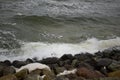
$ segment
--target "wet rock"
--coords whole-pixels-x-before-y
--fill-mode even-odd
[[[5,60],[3,63],[7,66],[11,66],[12,64],[9,60]]]
[[[108,58],[119,61],[120,59],[120,52],[119,48],[115,47],[107,49],[102,52],[99,52],[95,53],[96,58],[98,56],[101,58]]]
[[[28,74],[28,69],[24,69],[16,73],[15,74],[15,75],[19,80],[23,80]]]
[[[83,67],[79,68],[78,67],[76,74],[79,76],[86,78],[94,78],[105,77],[103,74],[98,71],[97,71]]]
[[[54,64],[58,63],[58,58],[54,57],[50,57],[45,59],[44,59],[40,61],[40,63],[47,64]]]
[[[61,56],[60,60],[64,61],[67,60],[73,60],[74,56],[73,58],[72,54],[63,54],[65,55]]]
[[[93,58],[93,55],[88,53],[80,53],[82,54],[77,54],[73,57],[76,59],[80,61],[84,61],[88,59]]]
[[[0,77],[0,80],[18,80],[15,75],[9,74],[11,75],[5,75],[7,76]]]
[[[97,66],[104,67],[105,66],[109,66],[112,62],[112,60],[108,58],[100,58],[102,59],[98,59],[97,62]]]
[[[109,70],[113,71],[120,70],[120,61],[117,61],[113,60],[111,64],[108,66]]]
[[[17,60],[13,61],[12,65],[17,68],[21,68],[19,67],[26,65],[26,62],[24,61],[20,61]]]
[[[29,58],[28,59],[27,58],[25,62],[27,63],[25,64],[29,64],[35,62],[31,59]]]
[[[108,77],[119,77],[120,79],[120,70],[116,71],[113,72],[109,73],[108,72]]]

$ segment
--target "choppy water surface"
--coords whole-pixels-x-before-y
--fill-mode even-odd
[[[54,53],[54,55],[58,56],[59,58],[62,54],[69,53],[74,54],[82,52],[88,52],[93,53],[97,51],[106,49],[112,47],[116,46],[120,46],[120,4],[120,0],[0,0],[0,55],[1,53],[0,58],[1,60],[6,59],[24,59],[28,57],[35,57],[39,55],[39,58],[49,56]]]

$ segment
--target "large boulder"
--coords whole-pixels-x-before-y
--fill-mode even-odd
[[[0,76],[0,80],[18,80],[16,76],[11,74],[1,77]]]
[[[88,78],[94,78],[105,77],[103,74],[98,71],[97,71],[90,69],[89,69],[85,67],[81,67],[77,69],[76,74],[81,77]]]

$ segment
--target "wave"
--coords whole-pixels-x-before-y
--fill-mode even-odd
[[[96,52],[105,50],[111,48],[118,46],[120,46],[120,39],[118,36],[117,38],[105,40],[99,40],[95,38],[87,39],[86,41],[79,43],[75,44],[65,43],[53,43],[37,42],[24,42],[22,46],[18,51],[18,49],[16,50],[17,54],[11,54],[13,53],[5,55],[3,54],[0,55],[0,60],[5,60],[7,59],[12,61],[15,60],[24,60],[28,58],[33,58],[38,57],[36,58],[40,59],[53,56],[58,57],[62,56],[64,54],[70,54],[74,55],[80,53],[84,53],[88,52],[92,54],[94,54]]]

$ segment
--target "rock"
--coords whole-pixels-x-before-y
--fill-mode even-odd
[[[108,77],[103,77],[105,78],[100,78],[88,79],[86,80],[120,80],[120,78]]]
[[[65,54],[59,59],[63,61],[68,60],[73,60],[74,56],[73,58],[72,54]]]
[[[82,62],[77,64],[77,68],[85,67],[86,68],[94,70],[93,69],[95,68],[87,63]]]
[[[53,72],[46,69],[44,69],[42,70],[43,74],[44,76],[45,74],[45,76],[43,80],[52,80],[56,77],[55,76]]]
[[[44,59],[40,61],[40,63],[47,64],[54,64],[58,63],[58,58],[54,57],[50,57],[45,59]]]
[[[15,75],[9,74],[11,75],[5,75],[7,76],[0,77],[0,80],[18,80]]]
[[[53,72],[47,69],[37,69],[30,72],[31,75],[37,75],[41,76],[45,75],[45,76],[44,80],[53,80],[53,79],[55,76]]]
[[[116,71],[113,72],[109,73],[108,72],[108,77],[119,77],[120,79],[120,70]]]
[[[69,80],[67,77],[63,76],[58,76],[60,77],[56,77],[55,80]]]
[[[11,66],[12,64],[9,60],[5,60],[3,63],[7,66]]]
[[[13,61],[12,65],[17,68],[21,68],[19,67],[26,65],[26,62],[22,61],[14,60],[16,61]]]
[[[55,67],[55,70],[58,75],[60,73],[65,71],[63,70],[66,70],[65,67]]]
[[[30,72],[30,74],[42,75],[41,76],[43,75],[42,69],[37,69]]]
[[[24,80],[43,80],[41,76],[40,75],[32,74],[33,75],[30,74],[26,76]]]
[[[76,59],[80,61],[85,61],[85,60],[93,58],[93,55],[88,53],[80,53],[82,54],[77,54],[73,57]]]
[[[120,70],[120,61],[117,61],[113,60],[112,62],[108,67],[109,70],[114,71]]]
[[[20,80],[24,79],[28,74],[28,69],[24,69],[20,71],[16,73],[15,72],[15,76]]]
[[[25,64],[29,64],[35,62],[31,59],[29,58],[28,59],[27,58],[25,62],[27,63]]]
[[[102,59],[98,59],[97,62],[97,66],[101,67],[108,66],[112,63],[112,60],[108,58],[100,58]]]
[[[76,74],[81,77],[88,78],[94,78],[105,77],[103,74],[98,71],[97,71],[83,67],[79,68],[78,67]]]
[[[3,68],[3,75],[14,74],[16,71],[13,67],[9,66],[7,66]]]
[[[120,52],[119,47],[115,47],[107,49],[102,52],[99,52],[95,53],[96,58],[98,56],[101,58],[108,58],[119,61],[120,59]]]

